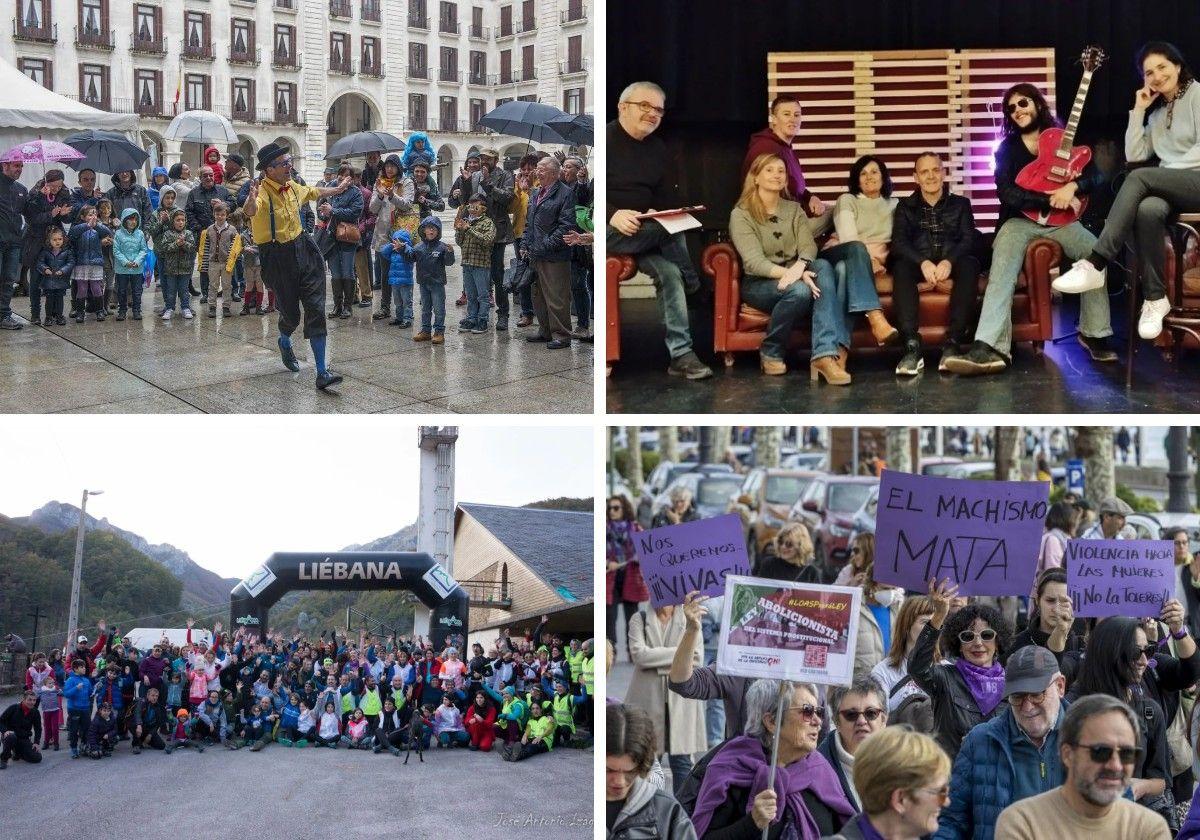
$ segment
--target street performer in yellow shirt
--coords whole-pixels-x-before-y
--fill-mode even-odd
[[[325,263],[316,242],[302,231],[299,209],[309,202],[341,193],[350,187],[350,177],[343,177],[336,186],[320,189],[291,181],[292,159],[287,148],[271,142],[258,151],[257,169],[264,174],[252,181],[242,210],[250,225],[254,241],[259,249],[263,282],[275,293],[278,310],[279,345],[284,366],[295,373],[301,368],[292,347],[291,335],[300,323],[300,308],[304,309],[304,337],[309,340],[317,373],[316,388],[323,390],[342,381],[342,377],[326,368]]]

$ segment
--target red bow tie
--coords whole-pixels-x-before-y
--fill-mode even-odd
[[[282,194],[290,190],[290,182],[281,186],[278,191]]]

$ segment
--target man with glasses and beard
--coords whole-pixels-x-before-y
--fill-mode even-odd
[[[1021,83],[1009,88],[1001,99],[1003,118],[1003,139],[995,155],[995,177],[1000,204],[990,272],[973,345],[967,353],[944,360],[945,369],[964,376],[1001,373],[1011,365],[1012,323],[1012,300],[1029,242],[1044,236],[1061,244],[1066,262],[1073,262],[1088,257],[1098,239],[1078,221],[1059,227],[1047,227],[1022,215],[1028,209],[1043,211],[1078,206],[1078,198],[1096,191],[1104,184],[1104,176],[1092,161],[1079,177],[1050,194],[1026,190],[1015,183],[1020,170],[1036,159],[1041,132],[1057,124],[1041,92],[1033,84]],[[1095,362],[1116,362],[1117,356],[1108,346],[1107,337],[1112,335],[1107,291],[1103,286],[1081,294],[1078,339]]]
[[[836,687],[829,692],[828,704],[833,716],[832,722],[834,727],[818,746],[818,751],[823,754],[835,770],[847,799],[857,812],[862,811],[862,803],[853,783],[856,750],[866,738],[884,728],[887,723],[887,697],[878,684],[870,677],[859,677],[848,687]]]
[[[995,840],[1033,840],[1047,837],[1064,838],[1086,837],[1090,840],[1117,840],[1125,838],[1144,840],[1169,840],[1171,833],[1165,821],[1153,811],[1124,798],[1140,749],[1137,719],[1131,709],[1118,699],[1108,695],[1094,694],[1083,698],[1072,704],[1063,720],[1057,752],[1066,775],[1061,786],[1011,805],[1001,813],[996,823]]]
[[[968,733],[954,762],[950,788],[950,801],[941,814],[937,840],[992,837],[999,814],[1012,803],[1043,793],[1061,784],[1064,777],[1063,765],[1059,756],[1060,732],[1067,703],[1063,700],[1066,682],[1053,653],[1042,647],[1031,645],[1016,650],[1009,658],[1005,670],[1005,709],[1003,713],[975,727]]]

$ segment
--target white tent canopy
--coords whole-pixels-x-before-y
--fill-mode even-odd
[[[0,104],[0,129],[21,129],[25,134],[4,148],[7,149],[21,140],[33,139],[40,130],[63,130],[68,133],[90,128],[130,132],[137,132],[139,116],[108,113],[68,98],[47,89],[27,76],[7,61],[0,60],[0,89],[5,92]]]

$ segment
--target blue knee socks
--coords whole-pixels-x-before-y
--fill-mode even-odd
[[[326,343],[327,337],[323,335],[310,338],[310,344],[313,354],[314,361],[318,375],[324,375],[326,372]]]

